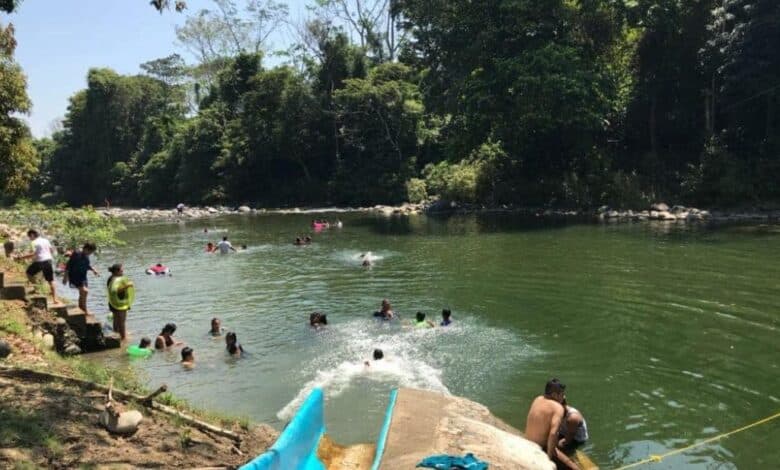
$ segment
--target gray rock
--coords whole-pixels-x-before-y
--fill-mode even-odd
[[[54,349],[54,337],[52,334],[46,333],[48,334],[43,335],[42,340],[43,343],[46,348],[50,349]]]
[[[64,348],[64,354],[69,355],[77,355],[82,353],[82,351],[79,347],[74,344],[70,344]]]
[[[678,215],[682,213],[687,211],[685,206],[678,205],[674,205],[676,206],[673,206],[670,212],[673,214]]]
[[[655,210],[651,210],[648,215],[649,219],[654,220],[660,219],[659,212]]]
[[[0,358],[5,358],[9,356],[11,354],[12,350],[10,346],[6,341],[0,340]]]
[[[604,213],[609,212],[610,210],[609,206],[605,205],[603,205],[597,209],[597,213],[601,214]]]
[[[607,212],[606,217],[611,219],[612,218],[617,218],[621,216],[621,214],[617,211],[612,210],[612,211]]]
[[[669,211],[669,206],[663,202],[659,202],[652,205],[651,206],[651,211],[655,211],[660,212]]]
[[[658,213],[658,217],[660,220],[667,221],[676,221],[677,217],[667,211],[659,211]]]
[[[219,213],[218,212],[218,210],[216,208],[212,207],[209,207],[206,209],[208,213],[213,214]]]
[[[243,205],[245,206],[241,206],[238,208],[238,212],[243,213],[247,213],[251,212],[251,208],[247,206]]]

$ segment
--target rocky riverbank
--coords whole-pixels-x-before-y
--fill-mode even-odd
[[[350,208],[336,207],[306,208],[254,208],[244,205],[235,208],[223,206],[189,207],[180,212],[175,209],[121,208],[101,209],[103,215],[117,217],[131,222],[160,221],[185,221],[227,215],[278,214],[308,214],[315,218],[320,214],[359,213],[374,213],[389,217],[427,214],[514,213],[537,217],[563,218],[579,221],[594,221],[607,222],[630,221],[641,222],[645,221],[690,223],[705,222],[768,222],[780,220],[780,210],[755,208],[745,209],[723,210],[716,209],[710,210],[658,202],[645,209],[614,209],[608,206],[602,206],[595,210],[581,209],[558,209],[526,207],[510,205],[490,206],[459,203],[452,201],[434,201],[419,204],[407,203],[399,205],[380,205]],[[3,228],[0,224],[0,233]]]

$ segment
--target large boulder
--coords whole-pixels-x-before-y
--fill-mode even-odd
[[[669,206],[666,203],[660,202],[651,205],[651,211],[663,212],[668,211],[670,210]]]
[[[249,213],[251,212],[251,208],[245,205],[243,205],[238,208],[238,212],[243,213]]]

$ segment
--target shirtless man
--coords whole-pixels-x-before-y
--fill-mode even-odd
[[[565,386],[557,379],[552,379],[546,383],[544,395],[536,397],[531,406],[527,418],[525,432],[525,437],[541,446],[551,460],[561,468],[573,469],[578,470],[579,466],[558,449],[558,433],[564,414],[564,408],[562,404],[565,397]]]

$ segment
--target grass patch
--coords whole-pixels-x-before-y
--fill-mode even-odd
[[[9,408],[4,406],[0,408],[0,422],[3,423],[0,427],[0,447],[46,447],[46,442],[52,437],[48,425],[40,414],[34,411],[15,408]]]
[[[20,336],[24,334],[27,330],[25,325],[13,318],[10,318],[4,315],[5,316],[0,317],[0,330],[6,333],[12,334]]]

